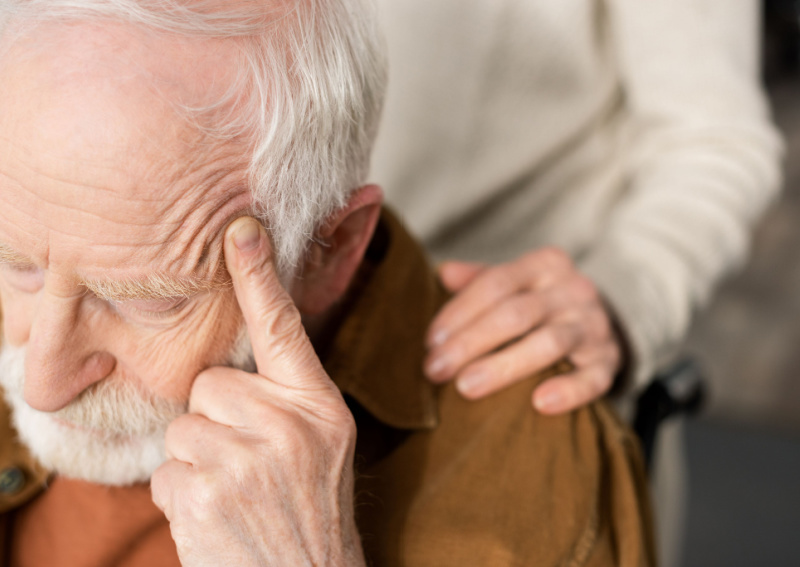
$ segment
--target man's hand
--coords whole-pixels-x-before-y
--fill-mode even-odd
[[[354,421],[339,392],[324,371],[301,324],[300,315],[276,276],[266,233],[253,218],[241,218],[230,225],[225,238],[225,258],[253,345],[258,374],[218,366],[202,372],[193,384],[188,413],[172,422],[165,437],[169,460],[157,470],[151,480],[153,500],[166,514],[183,566],[214,565],[364,565],[364,560],[353,516],[353,457],[356,434]]]
[[[558,249],[548,248],[532,252],[513,262],[489,268],[482,265],[453,262],[445,263],[440,269],[440,275],[446,287],[457,294],[439,313],[429,329],[427,344],[430,351],[424,368],[432,381],[441,382],[455,378],[458,389],[469,399],[481,398],[546,368],[566,357],[575,368],[573,372],[547,380],[534,391],[533,404],[539,411],[549,414],[563,413],[589,403],[608,391],[620,366],[621,348],[613,331],[609,314],[593,283],[576,269],[567,255]]]

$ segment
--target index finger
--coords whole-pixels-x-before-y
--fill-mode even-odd
[[[281,384],[295,388],[315,388],[321,386],[329,387],[327,378],[302,324],[301,316],[292,299],[281,283],[275,268],[272,247],[265,231],[259,222],[249,216],[236,219],[228,228],[225,237],[225,261],[233,282],[234,290],[248,329],[259,374]]]

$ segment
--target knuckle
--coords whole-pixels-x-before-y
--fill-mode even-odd
[[[164,436],[167,448],[173,448],[193,441],[203,434],[204,428],[202,427],[206,419],[197,414],[187,413],[175,419],[168,424]]]
[[[501,354],[478,364],[470,365],[468,371],[488,377],[487,382],[489,388],[496,388],[506,384],[511,384],[515,376],[519,375],[523,371],[520,367],[520,361],[509,355],[501,353]]]
[[[284,297],[279,300],[271,304],[266,312],[262,314],[264,319],[268,321],[266,328],[262,331],[268,334],[268,338],[272,337],[282,339],[294,338],[301,333],[302,327],[301,316],[292,300],[288,297]]]
[[[489,294],[494,297],[500,297],[505,295],[510,292],[512,278],[510,278],[505,268],[501,265],[489,269],[486,273],[484,283]]]
[[[155,503],[160,506],[163,507],[167,500],[168,490],[168,484],[164,464],[154,471],[150,478],[151,492]]]
[[[583,366],[578,373],[579,380],[578,384],[583,394],[584,398],[595,397],[599,392],[602,386],[603,369],[602,365],[596,361],[592,362]]]
[[[444,365],[444,370],[438,370],[438,372],[444,372],[448,373],[453,371],[460,367],[464,359],[474,348],[479,342],[481,338],[484,334],[483,330],[476,330],[471,328],[460,334],[446,345],[438,350],[435,355],[438,360],[447,361]]]
[[[282,411],[280,410],[271,412],[268,428],[268,442],[274,452],[280,456],[290,456],[309,443],[309,436],[308,425],[304,420],[288,411]]]
[[[603,310],[598,308],[576,309],[572,321],[579,326],[582,338],[581,343],[607,343],[612,335],[611,323]]]
[[[617,343],[612,343],[609,348],[609,360],[613,368],[617,368],[622,360],[622,351]]]
[[[544,332],[542,338],[542,349],[546,358],[551,359],[556,359],[565,354],[568,349],[565,335],[553,327],[549,327]]]
[[[329,435],[332,443],[336,446],[349,446],[354,445],[357,434],[355,419],[349,411],[345,411],[330,429]]]
[[[229,499],[227,487],[228,483],[220,481],[217,474],[202,471],[194,473],[188,482],[185,490],[175,503],[176,513],[184,517],[188,516],[193,517],[200,521],[206,521],[214,517],[218,509],[223,506]]]
[[[209,389],[213,389],[216,379],[217,374],[209,368],[204,370],[197,374],[192,384],[192,391],[195,395],[199,392]]]
[[[510,331],[520,334],[530,329],[533,324],[533,318],[529,307],[518,302],[515,302],[504,305],[498,314],[498,324],[499,330]]]
[[[292,461],[296,455],[303,453],[305,448],[310,445],[305,442],[306,436],[302,430],[295,430],[281,429],[270,432],[269,444],[272,454],[281,462]]]
[[[577,274],[572,284],[572,291],[578,301],[582,303],[599,302],[599,293],[595,284],[590,278],[581,274]]]
[[[595,328],[596,330],[595,334],[598,340],[605,342],[612,338],[613,334],[611,323],[610,321],[603,311],[596,316]]]
[[[564,269],[572,266],[572,261],[569,255],[561,248],[554,246],[548,246],[538,250],[534,253],[538,256],[537,260],[547,265],[553,269]]]
[[[242,275],[249,279],[258,279],[258,281],[263,281],[266,275],[268,280],[273,280],[274,269],[272,263],[273,259],[271,251],[265,253],[262,249],[261,253],[248,257],[244,257],[239,269]]]
[[[270,431],[279,429],[292,426],[286,423],[289,420],[288,411],[283,409],[268,397],[254,396],[248,400],[245,406],[243,406],[243,411],[247,416],[247,421],[254,424],[261,431]]]
[[[217,391],[218,384],[222,381],[226,381],[232,369],[220,367],[211,367],[205,369],[198,373],[192,385],[192,392],[195,396],[203,392],[209,392],[213,394]]]
[[[607,345],[600,351],[599,360],[606,370],[607,379],[610,387],[614,382],[616,373],[620,368],[622,360],[622,355],[621,351],[616,344],[611,343]]]
[[[612,378],[611,373],[603,366],[599,366],[592,374],[592,381],[591,379],[593,399],[602,396],[609,389],[612,382]]]
[[[171,447],[180,442],[180,440],[184,438],[186,426],[186,415],[183,415],[170,422],[165,431],[165,441],[167,448]]]
[[[168,519],[172,519],[173,512],[171,488],[167,479],[168,478],[163,465],[155,470],[150,479],[151,497],[154,504],[165,513]]]

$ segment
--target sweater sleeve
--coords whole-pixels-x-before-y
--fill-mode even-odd
[[[629,341],[633,357],[632,373],[637,385],[643,384],[660,364],[668,360],[687,331],[692,310],[706,302],[716,282],[744,261],[752,226],[779,191],[782,143],[772,123],[758,76],[758,3],[754,0],[609,0],[606,11],[620,67],[624,105],[630,114],[625,139],[626,194],[615,209],[603,235],[580,266],[595,281],[615,311]]]

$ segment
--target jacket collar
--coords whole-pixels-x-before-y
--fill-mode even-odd
[[[326,370],[342,392],[351,396],[379,421],[398,429],[429,429],[437,426],[436,389],[424,376],[421,365],[425,354],[424,337],[429,323],[446,298],[446,293],[432,272],[421,248],[392,214],[384,210],[368,250],[360,273],[343,305],[343,318],[322,358]]]

